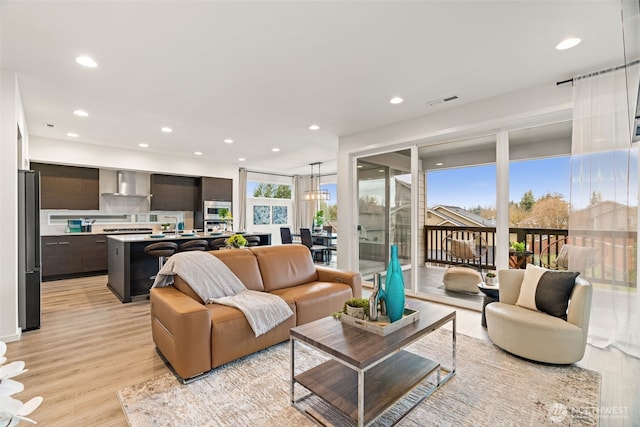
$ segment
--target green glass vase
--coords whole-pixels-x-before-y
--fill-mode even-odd
[[[386,304],[387,313],[391,322],[395,322],[403,317],[405,304],[405,296],[404,281],[398,255],[397,245],[391,245],[391,254],[385,282],[385,287],[384,291]]]

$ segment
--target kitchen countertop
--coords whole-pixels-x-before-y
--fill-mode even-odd
[[[200,239],[204,238],[209,239],[230,237],[234,233],[226,233],[218,235],[213,235],[209,233],[204,233],[200,232],[190,236],[186,236],[182,234],[175,235],[172,233],[164,233],[164,237],[151,237],[151,234],[137,234],[115,235],[109,235],[108,237],[117,241],[124,242],[131,242],[146,241],[150,242],[155,241],[161,241],[181,239]],[[245,233],[245,235],[259,235],[266,234],[268,233]]]
[[[41,237],[59,237],[73,236],[94,235],[119,235],[132,234],[132,232],[125,232],[127,231],[119,232],[111,232],[98,231],[94,232],[68,232],[58,233],[46,234],[42,234]],[[146,233],[146,235],[154,233]]]

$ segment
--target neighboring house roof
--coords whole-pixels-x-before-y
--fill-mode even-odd
[[[458,226],[472,226],[495,227],[496,223],[495,220],[486,219],[478,215],[456,206],[437,205],[427,211],[442,218],[453,225]],[[457,219],[462,217],[464,221]],[[444,225],[443,223],[438,225]]]

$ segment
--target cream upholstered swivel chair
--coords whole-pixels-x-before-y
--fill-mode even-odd
[[[494,344],[511,353],[535,361],[557,364],[570,364],[581,360],[584,355],[588,331],[592,296],[592,284],[578,276],[570,296],[566,320],[538,311],[517,305],[526,270],[518,269],[498,271],[500,289],[499,302],[488,304],[485,309],[488,335]]]

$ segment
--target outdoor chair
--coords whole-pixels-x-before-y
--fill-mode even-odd
[[[485,256],[488,250],[487,242],[480,232],[476,232],[468,230],[456,230],[447,235],[442,242],[442,249],[448,259],[454,263],[465,264],[474,264],[479,263],[481,259]]]
[[[598,242],[591,239],[580,237],[568,236],[556,239],[552,241],[541,250],[540,257],[540,265],[548,269],[555,270],[566,270],[577,271],[583,274],[589,269],[602,262],[606,254],[606,248],[603,246],[598,246]]]

